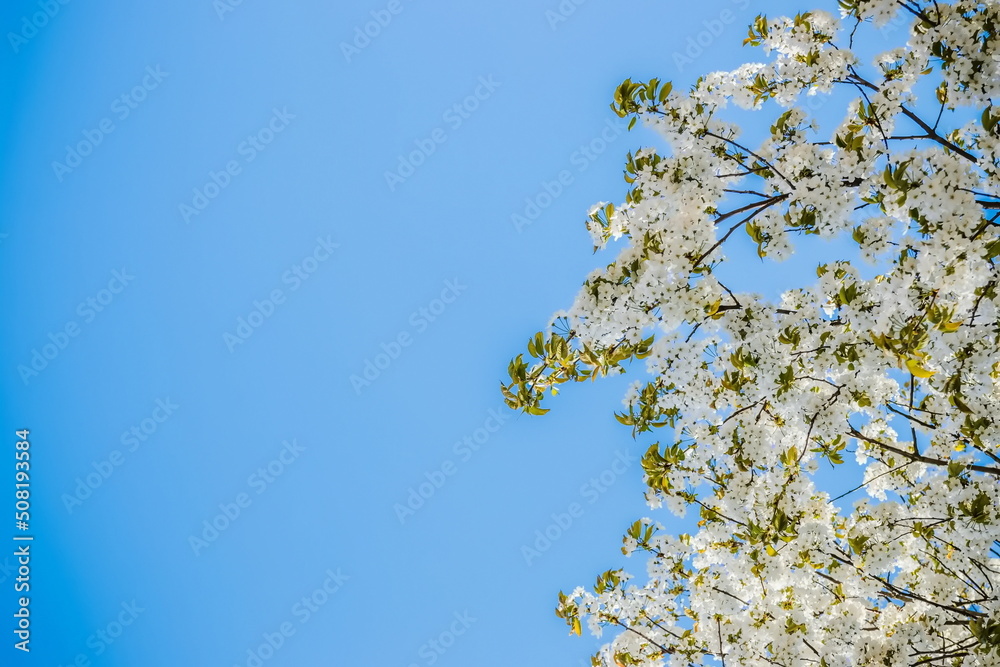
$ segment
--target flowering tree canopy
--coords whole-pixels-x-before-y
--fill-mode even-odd
[[[598,249],[619,238],[617,259],[588,276],[575,301],[511,363],[503,392],[509,407],[543,415],[542,397],[563,383],[625,372],[625,363],[642,358],[649,376],[633,384],[616,418],[637,433],[666,434],[642,458],[649,506],[698,514],[697,532],[670,536],[655,519],[636,520],[624,537],[623,553],[645,552],[647,575],[637,579],[622,570],[605,571],[592,589],[560,594],[557,612],[575,633],[613,631],[614,637],[593,659],[595,665],[821,665],[1000,665],[1000,335],[997,261],[1000,251],[1000,103],[1000,0],[841,0],[836,14],[816,10],[789,18],[757,17],[745,42],[761,48],[769,61],[705,75],[686,94],[659,80],[622,83],[611,106],[619,116],[640,119],[666,141],[668,150],[642,149],[627,157],[625,202],[594,206],[587,225]],[[818,267],[815,278],[773,300],[722,282],[728,240],[748,233],[765,263],[790,255],[797,234],[852,238],[867,265],[834,256]],[[905,43],[868,59],[857,55],[876,28],[905,19]],[[825,132],[806,102],[813,95],[847,106]],[[857,482],[857,488],[821,489],[821,465]],[[749,118],[759,142],[742,139],[732,117]]]

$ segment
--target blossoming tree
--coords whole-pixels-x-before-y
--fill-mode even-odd
[[[561,384],[625,372],[626,363],[641,358],[650,376],[633,384],[618,419],[634,431],[665,434],[643,457],[649,507],[698,512],[697,532],[670,536],[656,520],[640,519],[626,531],[622,552],[648,558],[646,577],[637,579],[620,569],[602,573],[593,589],[560,594],[557,612],[574,632],[612,630],[615,637],[594,656],[594,665],[1000,665],[1000,335],[997,260],[1000,254],[1000,107],[990,101],[1000,93],[1000,1],[840,0],[838,16],[817,10],[790,18],[757,17],[746,41],[762,49],[770,61],[706,75],[685,94],[658,80],[624,83],[616,90],[613,110],[658,132],[670,150],[641,149],[626,161],[627,197],[619,206],[601,203],[591,211],[588,226],[598,248],[624,237],[617,259],[588,276],[574,303],[509,366],[510,381],[501,387],[509,406],[539,415],[544,394]],[[738,233],[749,234],[765,262],[790,254],[796,235],[849,236],[872,270],[862,271],[842,257],[820,264],[816,279],[771,301],[721,281],[728,243]],[[857,55],[867,32],[905,18],[907,42],[866,62]],[[822,134],[802,102],[811,94],[847,102],[838,126]],[[815,474],[821,463],[858,477],[857,489],[822,489]],[[762,143],[744,141],[726,108],[735,105],[765,134]]]

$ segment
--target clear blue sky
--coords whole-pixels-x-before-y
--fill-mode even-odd
[[[618,82],[655,76],[687,86],[701,73],[764,57],[739,47],[756,10],[745,0],[693,3],[561,2],[460,2],[273,3],[229,0],[141,4],[9,0],[0,11],[0,75],[4,85],[0,265],[4,310],[1,489],[2,542],[14,535],[14,430],[31,429],[31,655],[13,649],[14,576],[0,555],[1,663],[37,665],[192,666],[273,665],[583,665],[599,641],[571,638],[552,612],[557,594],[621,564],[643,577],[645,564],[620,557],[620,536],[634,519],[648,515],[637,457],[646,447],[613,419],[629,378],[568,388],[543,419],[505,410],[498,389],[508,361],[556,310],[568,305],[585,274],[611,256],[594,256],[582,221],[594,201],[622,201],[624,154],[654,140],[642,128],[623,134],[608,106]],[[768,282],[756,260],[744,267],[769,292],[815,264],[791,260],[777,282]],[[559,537],[528,563],[522,548],[547,529]],[[549,525],[576,502],[578,510],[566,530]],[[429,496],[413,514],[401,511],[412,491]],[[767,12],[790,11],[790,2],[768,2]]]

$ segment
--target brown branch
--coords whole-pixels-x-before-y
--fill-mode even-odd
[[[773,205],[788,198],[789,194],[785,194],[772,197],[765,201],[754,204],[756,210],[747,217],[737,223],[728,230],[725,235],[714,244],[693,263],[692,268],[696,268],[699,264],[731,236],[734,231],[748,222],[749,222],[761,212]]]
[[[902,105],[900,107],[901,112],[923,129],[927,134],[927,138],[932,140],[960,155],[973,163],[978,164],[979,160],[977,157],[953,143],[940,136],[936,131],[913,112]]]
[[[865,436],[852,427],[848,433],[854,437],[865,441],[875,445],[887,451],[901,455],[911,460],[945,467],[949,465],[950,461],[928,457],[923,455],[905,451],[869,437]],[[969,469],[1000,477],[1000,468],[976,465],[967,465]]]
[[[887,404],[886,407],[891,411],[901,416],[905,417],[911,421],[921,425],[927,428],[935,431],[937,427],[924,421],[917,418],[905,412],[895,408],[891,404]]]
[[[707,130],[704,135],[712,137],[729,144],[739,150],[744,151],[756,159],[794,188],[794,183],[786,177],[775,167],[771,163],[739,143]]]

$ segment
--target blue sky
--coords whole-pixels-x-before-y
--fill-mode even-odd
[[[498,387],[510,358],[572,297],[587,271],[611,258],[594,254],[582,221],[594,201],[622,201],[624,154],[655,140],[640,128],[626,134],[608,106],[620,81],[658,76],[686,86],[702,73],[763,57],[739,46],[756,9],[743,0],[710,3],[460,2],[273,3],[227,0],[146,4],[10,0],[1,11],[4,86],[0,266],[5,309],[2,419],[12,508],[15,430],[31,429],[31,654],[13,649],[14,576],[0,555],[3,664],[60,665],[482,665],[583,665],[599,641],[571,638],[552,612],[557,594],[624,563],[618,548],[623,530],[646,509],[638,456],[646,449],[612,418],[630,377],[565,390],[544,419],[522,416],[504,409]],[[814,269],[808,253],[773,276],[755,259],[738,267],[770,293]],[[530,560],[521,549],[547,530],[558,537]],[[794,11],[790,2],[768,2],[767,12]],[[640,577],[644,563],[624,561]]]

